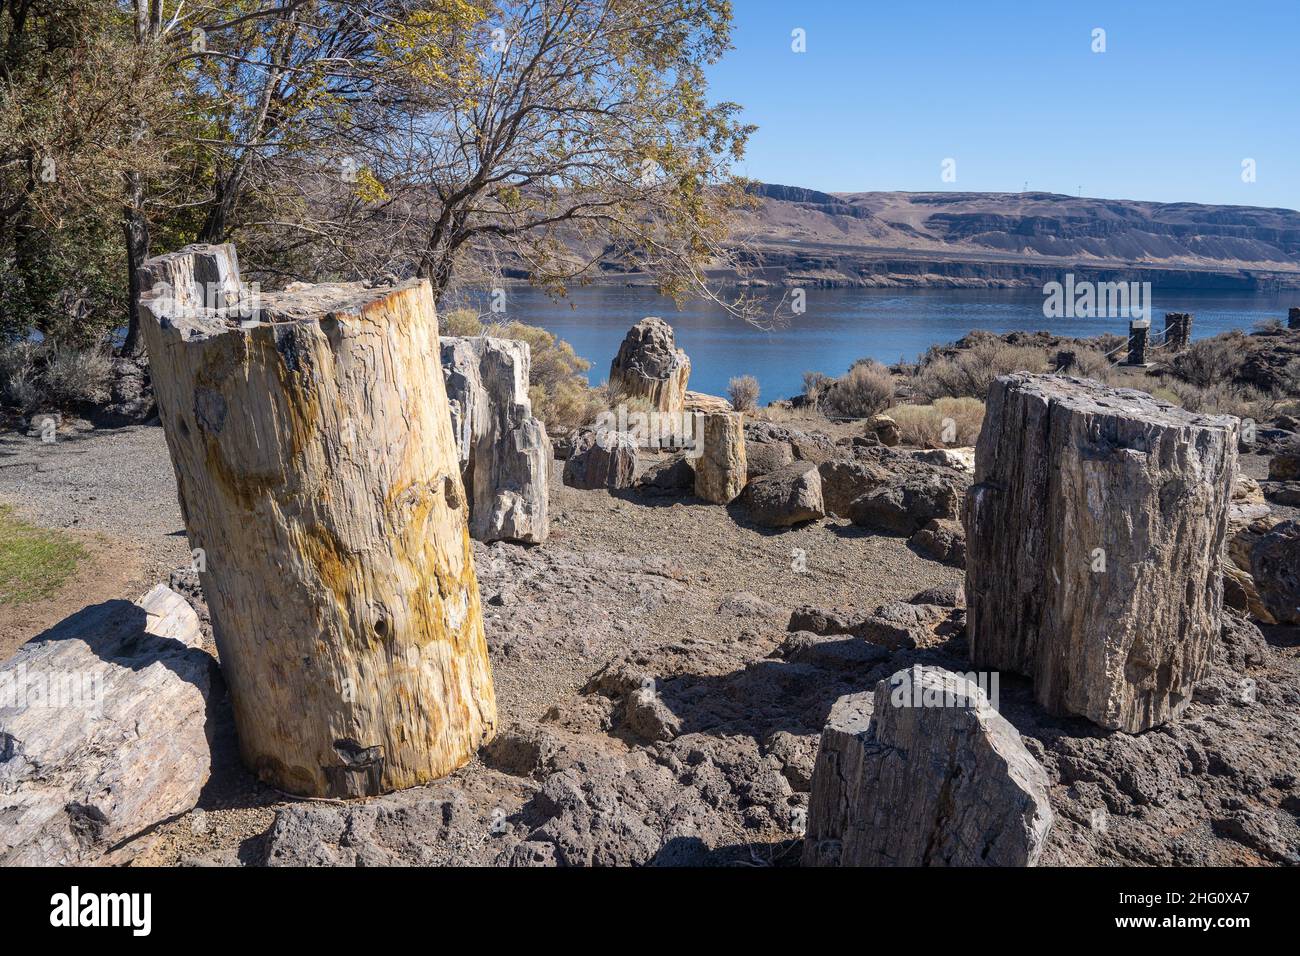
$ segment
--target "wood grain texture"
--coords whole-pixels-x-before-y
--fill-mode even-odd
[[[991,388],[977,450],[975,482],[966,500],[968,634],[975,667],[1011,670],[1033,678],[1037,700],[1052,714],[1078,714],[1105,728],[1137,732],[1170,720],[1188,705],[1218,637],[1223,596],[1222,555],[1237,466],[1237,418],[1194,415],[1130,389],[1113,389],[1085,379],[1019,373],[998,379]]]
[[[212,310],[169,310],[170,303],[145,295],[142,316],[154,383],[191,544],[204,552],[206,567],[200,574],[234,707],[244,761],[263,779],[289,793],[351,798],[425,783],[460,767],[495,730],[496,709],[467,526],[467,510],[440,363],[436,313],[428,282],[415,280],[393,287],[369,290],[356,285],[295,286],[285,293],[260,297],[251,323]],[[164,269],[175,277],[200,257],[182,249]]]
[[[204,649],[197,615],[183,597],[160,584],[136,602],[117,600],[86,607],[26,644],[0,668],[0,865],[46,866],[121,863],[135,855],[129,840],[156,824],[194,807],[209,776],[211,761],[206,714],[216,661]]]

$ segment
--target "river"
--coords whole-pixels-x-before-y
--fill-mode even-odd
[[[567,299],[554,301],[532,288],[510,289],[506,296],[504,317],[542,326],[573,345],[576,352],[593,364],[588,377],[593,385],[607,380],[610,362],[628,328],[644,316],[659,315],[675,327],[678,343],[691,358],[690,388],[724,396],[730,377],[752,374],[760,381],[762,403],[799,394],[807,369],[839,376],[858,358],[871,357],[885,363],[915,359],[931,345],[950,342],[977,328],[997,332],[1047,329],[1060,335],[1087,336],[1128,331],[1125,318],[1044,318],[1042,292],[1032,290],[875,289],[809,289],[805,312],[777,330],[760,330],[707,303],[689,303],[678,313],[672,302],[645,288],[594,286],[573,290]],[[1165,311],[1194,312],[1193,339],[1236,328],[1248,330],[1257,322],[1272,318],[1285,319],[1288,306],[1300,306],[1300,292],[1256,295],[1173,291],[1163,294],[1157,289],[1152,292],[1152,331],[1162,332]]]

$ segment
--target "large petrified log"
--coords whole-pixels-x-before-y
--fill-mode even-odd
[[[1025,747],[1018,732],[993,709],[984,690],[968,678],[939,668],[916,665],[879,682],[875,691],[842,696],[834,705],[823,732],[812,780],[802,864],[816,866],[1032,866],[1037,862],[1053,819],[1047,794],[1047,774]]]
[[[242,321],[223,310],[178,307],[173,299],[146,293],[141,311],[153,379],[189,537],[206,564],[199,574],[231,693],[243,758],[265,781],[295,794],[341,797],[372,794],[427,782],[463,765],[495,728],[496,710],[467,525],[466,503],[439,357],[437,321],[429,283],[415,279],[393,287],[368,289],[356,284],[304,286],[239,305]],[[195,272],[208,256],[226,256],[228,270],[237,277],[231,247],[186,249],[153,262],[145,274]]]
[[[509,540],[538,544],[548,536],[548,473],[553,451],[543,423],[533,416],[528,392],[530,349],[525,341],[480,336],[441,338],[441,358],[463,479],[469,498],[469,524],[471,536],[482,541]]]
[[[612,394],[628,397],[645,397],[656,411],[681,412],[684,407],[691,362],[685,352],[676,347],[673,327],[659,317],[646,317],[628,331],[611,366],[609,385]]]
[[[742,493],[747,481],[747,463],[742,414],[737,412],[719,412],[699,415],[698,439],[702,446],[694,460],[695,472],[695,493],[701,499],[718,504],[728,505]]]
[[[975,482],[966,503],[968,631],[975,666],[1010,670],[1032,676],[1038,701],[1053,714],[1081,714],[1104,728],[1138,732],[1173,718],[1190,702],[1196,681],[1204,675],[1219,630],[1223,591],[1221,559],[1236,471],[1238,419],[1194,415],[1130,389],[1113,389],[1088,380],[1019,373],[998,379],[991,388],[977,450]]]
[[[124,862],[133,855],[131,845],[113,849],[156,824],[193,807],[210,774],[207,708],[215,660],[203,649],[198,619],[187,601],[161,584],[134,603],[118,600],[85,608],[23,646],[0,670],[0,865],[65,865]]]

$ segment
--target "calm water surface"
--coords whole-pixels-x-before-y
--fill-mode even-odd
[[[688,352],[692,365],[690,388],[724,395],[730,377],[751,373],[759,380],[763,402],[799,394],[807,369],[839,376],[858,358],[870,357],[886,363],[915,359],[931,345],[950,342],[977,328],[997,332],[1047,329],[1060,335],[1083,336],[1127,332],[1126,319],[1046,319],[1042,314],[1043,296],[1038,290],[856,289],[808,290],[806,313],[793,319],[788,326],[770,332],[754,328],[709,304],[694,303],[677,312],[672,302],[645,288],[591,287],[573,290],[567,299],[555,301],[532,289],[510,289],[506,303],[506,317],[542,326],[573,345],[577,353],[593,363],[588,377],[594,385],[607,379],[611,360],[628,328],[646,315],[659,315],[675,327],[678,344]],[[1162,332],[1164,311],[1194,312],[1193,338],[1201,338],[1235,328],[1250,329],[1258,320],[1286,317],[1288,306],[1300,305],[1300,292],[1252,296],[1236,294],[1173,292],[1164,295],[1153,289],[1152,332]]]

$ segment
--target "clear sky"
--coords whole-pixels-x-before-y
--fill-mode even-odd
[[[1300,208],[1300,0],[1019,0],[798,0],[735,0],[734,50],[710,72],[714,97],[744,104],[746,120],[760,126],[737,173],[765,181],[833,191],[904,190],[1018,191],[1024,188],[1096,197]],[[806,31],[806,53],[793,53],[791,32]],[[956,182],[941,181],[943,160],[955,159]],[[1105,29],[1105,53],[1093,53],[1093,29]],[[1255,182],[1244,182],[1242,162],[1254,159]]]

